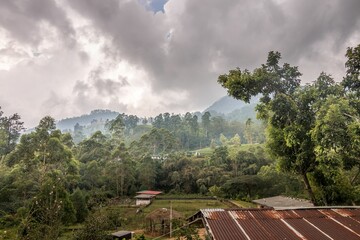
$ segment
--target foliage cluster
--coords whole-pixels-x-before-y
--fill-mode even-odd
[[[288,172],[296,174],[302,177],[312,201],[319,205],[352,204],[359,200],[357,193],[359,181],[358,177],[360,172],[359,144],[360,114],[360,84],[359,73],[360,45],[347,50],[346,75],[341,82],[337,82],[329,75],[323,72],[313,83],[304,86],[300,86],[300,73],[297,68],[286,63],[281,66],[280,62],[281,56],[279,52],[270,52],[266,63],[253,71],[237,69],[231,70],[226,74],[219,76],[218,81],[222,86],[228,90],[229,95],[248,102],[251,97],[263,94],[257,109],[259,118],[267,121],[267,143],[269,151],[278,162],[281,169]]]

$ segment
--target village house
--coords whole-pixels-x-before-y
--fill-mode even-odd
[[[157,195],[161,194],[163,192],[159,191],[145,190],[144,191],[140,191],[136,193],[139,194],[135,196],[136,202],[136,206],[138,206],[149,205]]]

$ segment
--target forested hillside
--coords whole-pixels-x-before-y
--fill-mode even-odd
[[[255,108],[259,101],[259,97],[257,96],[251,99],[250,103],[247,103],[241,100],[238,100],[234,98],[229,96],[225,96],[215,102],[210,106],[206,108],[204,112],[209,112],[213,116],[221,116],[228,120],[231,120],[243,122],[250,118],[256,121],[256,112]]]
[[[19,115],[4,116],[1,111],[1,142],[0,189],[1,227],[16,229],[16,234],[21,237],[35,239],[44,234],[50,238],[57,238],[64,226],[83,222],[90,213],[113,198],[127,199],[133,197],[137,191],[145,189],[157,189],[166,193],[211,195],[220,197],[245,199],[249,200],[256,196],[266,196],[276,193],[301,194],[301,185],[297,178],[293,178],[277,172],[275,166],[266,153],[263,144],[265,140],[263,126],[249,119],[245,122],[229,121],[219,116],[212,117],[207,111],[198,118],[196,114],[186,113],[186,115],[163,113],[152,119],[141,119],[133,115],[119,114],[115,119],[106,121],[103,131],[97,131],[89,137],[84,136],[80,127],[73,132],[62,132],[56,128],[55,120],[48,116],[43,118],[33,132],[19,136],[24,127]],[[279,183],[275,186],[269,186],[269,180]]]
[[[71,131],[73,130],[75,125],[85,126],[97,124],[105,125],[105,124],[107,120],[111,120],[117,117],[120,113],[114,111],[108,110],[103,110],[97,109],[99,110],[94,110],[89,113],[91,114],[85,114],[81,116],[63,119],[58,121],[56,125],[59,130],[64,131]]]
[[[44,116],[33,132],[21,135],[23,123],[17,113],[7,116],[0,110],[0,228],[11,232],[3,238],[36,239],[56,239],[61,237],[67,226],[80,226],[78,231],[71,236],[75,239],[89,239],[85,233],[95,230],[111,230],[111,225],[91,225],[101,209],[112,201],[129,201],[138,190],[153,189],[178,195],[190,194],[248,201],[257,198],[281,194],[308,198],[318,205],[347,205],[360,203],[360,83],[360,46],[347,50],[346,75],[342,82],[335,82],[330,75],[323,73],[313,83],[301,86],[299,69],[286,63],[280,65],[281,55],[277,52],[270,52],[266,63],[253,71],[236,69],[218,77],[218,81],[234,97],[249,102],[252,97],[262,95],[256,108],[260,121],[249,118],[243,121],[228,120],[221,116],[213,116],[207,111],[202,114],[178,114],[162,113],[153,118],[140,118],[134,115],[120,114],[105,123],[103,128],[86,137],[80,124],[71,133],[57,129],[55,120],[49,116]],[[107,219],[118,221],[117,217],[106,215]],[[121,221],[126,222],[126,215]]]
[[[92,111],[88,114],[85,114],[81,116],[62,119],[56,122],[56,127],[63,132],[69,132],[73,137],[75,143],[78,143],[82,140],[90,136],[97,131],[101,131],[105,134],[109,134],[107,126],[109,121],[115,119],[120,113],[114,111],[97,109]],[[248,104],[242,101],[237,100],[228,96],[225,96],[213,103],[201,113],[200,112],[190,113],[186,113],[196,116],[200,124],[202,115],[207,112],[213,117],[220,117],[224,123],[230,121],[238,123],[244,123],[250,118],[252,122],[256,122],[256,126],[260,123],[256,118],[255,108],[259,98],[255,98],[252,102]],[[128,135],[126,139],[128,143],[134,140],[138,140],[141,135],[149,129],[147,126],[152,126],[154,121],[154,117],[140,117],[133,115],[127,115],[126,113],[122,113],[123,119],[127,129],[129,124],[133,126],[131,131],[135,131],[135,134]],[[157,118],[165,117],[164,121],[165,121],[163,128],[169,128],[165,125],[172,124],[177,124],[168,122],[172,121],[177,121],[179,120],[174,118],[184,118],[186,114],[185,115],[175,114],[164,113],[156,117]],[[133,128],[141,125],[143,126],[136,129]]]

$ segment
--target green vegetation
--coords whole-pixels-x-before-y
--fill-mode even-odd
[[[360,110],[359,77],[360,67],[359,63],[360,55],[360,45],[354,48],[348,48],[346,55],[348,59],[345,65],[347,69],[343,82],[337,83],[329,74],[323,73],[311,84],[300,86],[300,73],[297,68],[285,63],[281,66],[279,62],[282,55],[278,52],[270,52],[266,63],[252,72],[238,68],[218,77],[218,82],[228,90],[229,95],[247,102],[254,96],[263,95],[257,108],[259,118],[267,122],[267,143],[270,154],[277,160],[281,169],[290,173],[296,174],[302,178],[311,199],[317,205],[340,204],[351,204],[358,199],[356,192],[358,188],[358,174],[360,170],[359,148]]]
[[[256,208],[257,206],[256,204],[249,202],[238,200],[232,200],[230,201],[242,208]]]
[[[257,110],[261,122],[247,118],[245,122],[229,121],[219,116],[213,116],[208,112],[201,114],[186,113],[185,115],[164,113],[155,117],[141,120],[137,116],[122,114],[106,122],[105,129],[96,131],[87,137],[82,132],[82,127],[76,124],[74,132],[62,132],[56,128],[55,121],[51,116],[43,117],[33,132],[19,136],[24,127],[17,113],[6,117],[0,110],[0,238],[5,239],[90,239],[106,239],[108,233],[116,229],[141,230],[145,229],[144,216],[157,208],[172,208],[188,217],[202,208],[224,208],[229,206],[228,199],[243,207],[254,207],[249,203],[252,199],[282,194],[308,198],[318,205],[360,204],[360,158],[360,94],[359,73],[360,45],[347,51],[347,72],[343,82],[337,83],[327,74],[323,73],[311,84],[300,86],[300,71],[288,64],[279,65],[280,53],[270,52],[267,62],[252,72],[237,69],[219,77],[219,81],[234,97],[247,101],[254,96],[262,95]],[[166,193],[148,207],[139,212],[132,199],[136,192],[145,189],[159,190]]]
[[[209,147],[205,148],[204,148],[196,150],[196,152],[200,153],[202,155],[206,156],[210,156],[212,153],[214,149],[213,149]]]

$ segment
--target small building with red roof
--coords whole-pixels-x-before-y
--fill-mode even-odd
[[[157,196],[156,195],[162,194],[162,192],[160,191],[146,190],[141,191],[137,192],[137,194],[144,194]]]
[[[144,191],[140,191],[136,193],[139,194],[135,196],[136,201],[136,205],[138,206],[145,205],[149,205],[157,195],[161,194],[163,192],[159,191],[145,190]]]

